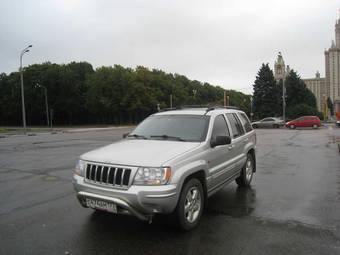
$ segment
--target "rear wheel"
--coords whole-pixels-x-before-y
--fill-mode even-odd
[[[279,128],[279,125],[278,124],[274,124],[273,127],[274,128]]]
[[[313,129],[317,129],[318,127],[319,126],[315,124],[311,127],[313,127]]]
[[[177,219],[180,228],[187,231],[192,229],[197,226],[200,220],[203,210],[205,201],[204,200],[204,196],[202,184],[198,179],[193,178],[186,182],[183,187],[177,206],[174,213]]]
[[[240,186],[246,187],[250,186],[251,181],[253,176],[254,170],[254,159],[252,155],[248,153],[246,162],[245,164],[241,171],[241,175],[236,179],[236,183]]]
[[[258,128],[258,125],[254,124],[253,127],[254,129]]]

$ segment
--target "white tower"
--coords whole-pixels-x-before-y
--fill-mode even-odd
[[[289,70],[289,66],[286,67],[281,53],[280,51],[277,57],[277,60],[275,61],[274,70],[274,76],[277,81],[284,79],[288,75],[290,68]]]

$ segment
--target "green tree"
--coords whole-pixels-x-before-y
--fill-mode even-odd
[[[253,109],[256,118],[261,118],[271,116],[279,116],[281,112],[281,107],[282,101],[280,97],[280,88],[276,82],[272,71],[267,63],[262,65],[257,75],[253,86],[254,90],[253,101]]]
[[[294,118],[305,115],[314,115],[321,116],[322,114],[317,111],[316,99],[313,93],[308,89],[303,81],[295,71],[291,70],[287,77],[285,81],[286,93],[286,100],[287,114],[288,118]]]
[[[330,113],[333,117],[334,113],[334,110],[333,103],[330,97],[328,97],[327,100],[327,106],[330,111]]]
[[[285,82],[286,92],[286,103],[288,108],[295,105],[303,103],[310,106],[314,108],[316,108],[316,99],[313,93],[308,89],[303,81],[299,76],[294,70],[291,70],[287,77],[286,78]]]
[[[44,90],[36,85],[40,84],[48,89],[49,108],[54,110],[54,124],[59,125],[71,124],[102,123],[108,124],[133,123],[139,122],[147,116],[157,111],[157,103],[162,108],[170,107],[170,95],[172,95],[173,107],[191,104],[214,105],[223,105],[224,88],[189,79],[183,75],[168,73],[155,69],[151,70],[140,65],[134,69],[123,67],[119,65],[108,67],[101,67],[94,70],[88,62],[72,62],[68,64],[56,64],[47,62],[33,65],[24,68],[24,81],[27,121],[27,125],[46,125]],[[13,72],[8,75],[0,73],[0,125],[21,125],[21,105],[20,76],[18,72]],[[227,90],[230,100],[230,104],[237,106],[249,113],[250,96],[233,90]]]

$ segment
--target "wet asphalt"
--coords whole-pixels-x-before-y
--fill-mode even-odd
[[[185,233],[175,229],[169,218],[164,216],[156,217],[151,225],[128,216],[119,216],[102,213],[95,213],[90,209],[83,209],[76,199],[71,182],[72,171],[78,155],[90,150],[110,143],[119,139],[129,129],[75,133],[41,134],[34,136],[13,136],[0,139],[0,254],[171,254],[340,254],[340,156],[337,145],[340,140],[340,130],[326,127],[316,130],[256,129],[258,142],[257,155],[257,171],[250,189],[239,188],[233,183],[229,185],[209,199],[208,206],[197,229]]]

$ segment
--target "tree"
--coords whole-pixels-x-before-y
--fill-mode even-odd
[[[316,108],[316,99],[314,95],[306,86],[304,82],[300,78],[298,74],[293,70],[291,70],[285,80],[286,94],[287,100],[286,98],[287,107],[293,106],[302,103],[308,105],[313,108]]]
[[[333,117],[334,113],[334,108],[333,103],[330,97],[328,97],[327,100],[327,106],[330,111],[330,113]]]
[[[272,71],[267,63],[262,65],[257,75],[253,86],[254,90],[253,101],[253,108],[255,115],[255,117],[260,118],[271,116],[279,116],[281,112],[281,107],[282,101],[280,97],[280,88],[276,82]]]
[[[293,70],[291,70],[287,77],[285,81],[286,93],[287,98],[286,100],[287,112],[287,116],[292,119],[303,115],[314,115],[321,116],[322,114],[317,111],[316,99],[314,95],[306,86],[304,82],[300,78],[298,74]]]
[[[191,104],[200,104],[223,105],[224,88],[189,79],[183,75],[168,73],[155,69],[151,70],[140,65],[134,69],[128,68],[118,65],[107,67],[101,67],[94,70],[88,62],[72,62],[68,64],[56,64],[48,62],[29,66],[24,69],[24,81],[27,124],[32,125],[39,125],[46,124],[44,93],[42,89],[36,86],[37,83],[47,88],[48,94],[49,108],[54,110],[54,118],[53,123],[58,125],[73,124],[102,123],[108,124],[137,123],[149,115],[157,111],[157,103],[162,108],[170,107],[170,95],[172,95],[173,107]],[[14,72],[8,75],[0,73],[0,125],[21,125],[21,105],[20,76],[18,72]],[[227,90],[230,100],[230,104],[237,106],[249,113],[250,96],[233,90]]]

